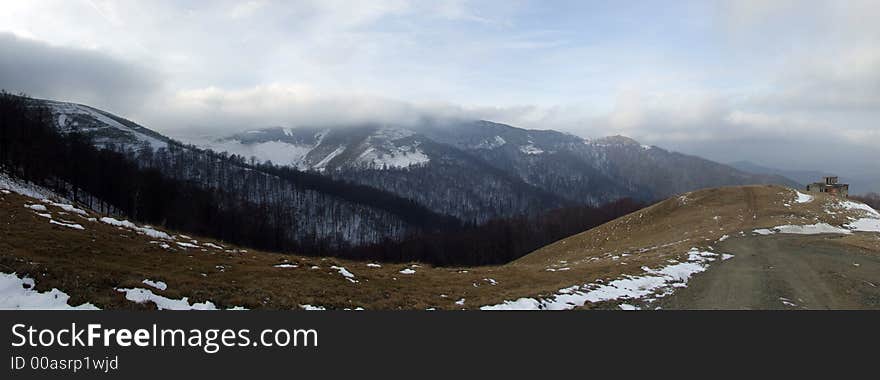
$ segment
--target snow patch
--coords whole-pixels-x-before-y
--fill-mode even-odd
[[[154,281],[149,279],[145,279],[141,282],[144,284],[163,291],[167,289],[167,284],[161,281]]]
[[[412,269],[408,268],[406,268],[404,269],[399,271],[399,273],[409,275],[416,273],[416,271]]]
[[[336,270],[350,282],[355,283],[359,282],[355,279],[355,275],[349,271],[345,268],[340,266],[332,266],[329,268]]]
[[[326,156],[316,164],[314,166],[315,169],[321,170],[325,169],[327,164],[334,158],[346,150],[345,146],[340,145],[340,146],[336,148],[333,152]]]
[[[796,203],[806,203],[811,202],[814,198],[815,197],[805,194],[804,194],[798,191],[795,191],[797,196],[796,201]]]
[[[780,233],[787,234],[802,234],[806,235],[817,234],[851,234],[851,231],[846,229],[830,225],[826,223],[816,223],[818,224],[806,225],[784,225],[773,228]]]
[[[133,223],[126,220],[117,220],[111,217],[103,217],[99,219],[103,223],[118,227],[121,227],[133,230],[136,232],[153,238],[169,240],[174,240],[171,236],[164,232],[156,230],[148,226],[139,227]]]
[[[84,230],[83,226],[79,224],[67,223],[60,222],[53,220],[49,220],[50,224],[53,224],[79,230]]]
[[[43,199],[42,202],[50,205],[56,207],[60,208],[67,212],[75,213],[81,215],[87,215],[87,212],[83,210],[68,204],[54,202],[48,199]]]
[[[25,196],[38,199],[51,198],[63,199],[52,191],[43,187],[21,180],[12,178],[5,173],[0,172],[0,189],[3,189],[5,194],[12,192]]]
[[[46,292],[40,292],[35,289],[35,282],[32,278],[26,277],[20,277],[15,273],[0,273],[0,308],[5,310],[12,309],[51,310],[98,310],[97,307],[90,303],[74,306],[68,304],[70,296],[63,292],[55,288]]]
[[[541,149],[535,146],[534,144],[530,143],[530,144],[523,146],[520,147],[520,151],[525,154],[528,155],[539,155],[544,153],[544,150]]]
[[[366,150],[357,158],[357,162],[367,167],[376,169],[393,168],[405,168],[415,166],[423,165],[430,162],[430,157],[426,154],[416,145],[412,147],[408,146],[392,147],[386,152],[378,152],[375,148],[371,147]]]
[[[180,299],[173,299],[154,294],[151,290],[140,288],[117,288],[116,290],[125,294],[127,300],[141,304],[149,302],[153,302],[159,310],[217,310],[216,305],[210,301],[206,301],[202,303],[190,303],[188,297],[184,297]],[[236,310],[241,308],[232,308]]]
[[[46,207],[42,205],[38,204],[28,204],[30,205],[25,205],[25,207],[35,211],[39,211],[44,212],[48,211]]]
[[[566,310],[582,306],[588,302],[594,303],[598,302],[620,300],[635,300],[651,295],[661,297],[671,294],[675,288],[684,287],[692,275],[705,271],[708,267],[708,263],[715,260],[717,254],[692,248],[688,253],[688,261],[678,263],[655,269],[642,267],[644,274],[639,276],[626,276],[606,283],[592,283],[561,289],[555,294],[546,298],[522,298],[493,305],[482,306],[480,310]]]

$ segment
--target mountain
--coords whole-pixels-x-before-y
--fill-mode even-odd
[[[61,132],[76,132],[88,136],[95,145],[127,152],[143,166],[156,168],[179,180],[203,182],[207,188],[219,189],[230,184],[209,181],[213,174],[194,164],[185,169],[176,167],[168,155],[179,155],[210,162],[234,157],[235,164],[228,167],[235,171],[264,162],[320,175],[341,184],[346,182],[376,189],[413,202],[434,214],[451,216],[465,222],[483,223],[493,219],[525,215],[536,215],[553,209],[580,205],[597,206],[624,198],[652,201],[695,189],[731,185],[773,183],[796,186],[793,181],[778,176],[747,173],[723,164],[642,144],[624,136],[613,136],[592,140],[550,130],[529,130],[487,121],[426,121],[413,126],[368,124],[334,128],[292,128],[276,127],[252,130],[210,140],[200,146],[223,154],[218,155],[178,142],[116,115],[84,105],[42,100],[35,101],[51,110],[53,123]],[[241,180],[231,191],[247,191]],[[333,197],[352,196],[340,190]],[[395,228],[399,237],[407,228]],[[308,174],[286,174],[303,178]],[[253,202],[258,196],[250,193],[249,198]],[[359,202],[370,202],[362,196]]]
[[[154,150],[167,147],[171,140],[167,137],[128,120],[104,111],[84,105],[57,101],[32,99],[35,105],[47,107],[53,113],[53,120],[58,130],[65,133],[77,132],[87,136],[98,146],[103,147],[114,145],[129,148],[141,149],[148,147]]]
[[[243,157],[208,151],[178,142],[115,115],[83,105],[27,98],[0,93],[0,169],[14,176],[46,186],[95,211],[268,249],[318,252],[403,238],[413,234],[459,224],[454,218],[433,212],[411,200],[374,188],[338,180],[325,176],[246,161]]]
[[[790,170],[767,167],[748,161],[738,161],[727,164],[733,167],[745,172],[758,174],[782,176],[793,180],[802,185],[819,181],[825,176],[831,176],[832,174],[825,172],[810,170]]]
[[[850,184],[850,194],[865,194],[873,192],[880,192],[880,177],[875,173],[863,173],[859,174],[845,173],[835,173],[812,170],[794,170],[774,168],[760,165],[749,161],[739,161],[727,164],[742,171],[756,174],[775,175],[793,179],[798,182],[801,186],[818,181],[821,181],[823,176],[840,176],[841,182]]]
[[[465,220],[483,221],[570,205],[598,205],[626,197],[649,201],[700,188],[732,185],[773,183],[792,186],[797,183],[781,176],[748,173],[729,166],[643,144],[621,135],[591,140],[551,130],[529,130],[487,121],[466,121],[448,122],[426,121],[415,126],[365,125],[330,129],[277,127],[253,130],[220,138],[204,143],[204,147],[316,172],[386,190],[416,201],[437,212],[452,215]]]

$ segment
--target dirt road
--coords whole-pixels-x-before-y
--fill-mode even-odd
[[[699,274],[689,282],[687,288],[679,289],[671,296],[659,302],[659,306],[665,309],[880,309],[880,251],[873,251],[841,244],[838,236],[826,235],[774,235],[732,238],[716,246],[715,252],[735,254],[734,258],[714,263],[707,272]]]

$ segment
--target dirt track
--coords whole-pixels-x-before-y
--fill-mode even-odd
[[[665,309],[880,309],[880,256],[878,252],[842,244],[839,236],[825,235],[806,236],[802,235],[773,235],[732,238],[716,246],[715,252],[733,253],[735,258],[714,263],[707,272],[698,275],[689,283],[687,288],[679,289],[671,296],[661,301],[659,306]]]

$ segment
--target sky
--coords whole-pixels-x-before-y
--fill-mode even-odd
[[[620,134],[654,145],[723,162],[746,160],[772,167],[829,171],[846,177],[874,178],[880,190],[880,25],[879,1],[746,0],[742,1],[418,1],[414,0],[168,1],[31,0],[0,2],[0,88],[37,97],[80,102],[104,109],[171,136],[217,135],[264,126],[328,126],[370,122],[401,124],[416,123],[425,116],[491,120],[531,129],[554,129],[589,138]]]

